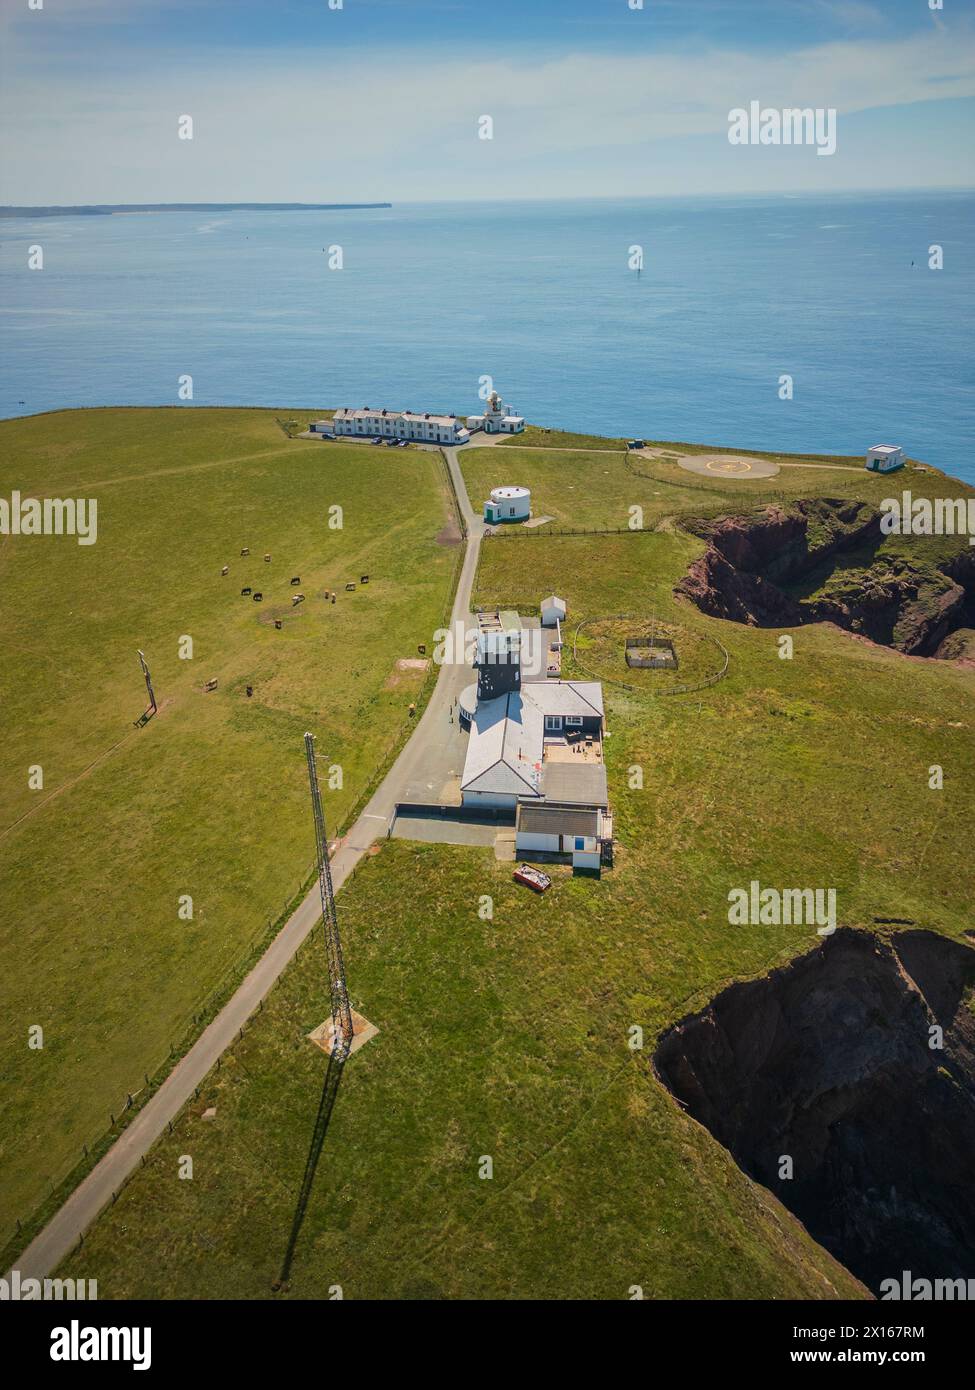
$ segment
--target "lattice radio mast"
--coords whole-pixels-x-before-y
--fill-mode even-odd
[[[340,1064],[348,1057],[353,1039],[353,1024],[348,996],[328,850],[325,823],[318,779],[313,735],[306,732],[304,737],[315,829],[317,862],[330,990],[332,1027],[332,1044],[331,1055],[334,1061]]]

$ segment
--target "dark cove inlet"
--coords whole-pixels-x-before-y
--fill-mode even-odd
[[[179,378],[193,377],[193,404],[327,407],[341,404],[474,412],[482,378],[488,377],[529,421],[573,430],[785,451],[860,453],[874,443],[887,442],[975,483],[974,346],[964,327],[975,307],[975,194],[913,194],[419,204],[357,210],[189,211],[0,220],[3,360],[0,370],[0,416],[102,404],[178,404]],[[43,269],[27,268],[36,246],[43,250]],[[792,399],[781,398],[784,377],[792,378]]]

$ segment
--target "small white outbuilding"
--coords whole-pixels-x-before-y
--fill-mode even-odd
[[[545,627],[553,627],[565,621],[567,609],[565,601],[557,596],[553,595],[543,599],[540,606],[541,624]]]
[[[530,517],[531,511],[530,489],[524,487],[514,486],[501,486],[493,489],[489,499],[484,505],[484,520],[492,524],[525,521]]]
[[[895,471],[905,465],[904,451],[898,446],[882,444],[870,448],[867,453],[865,466],[867,470],[883,473]]]

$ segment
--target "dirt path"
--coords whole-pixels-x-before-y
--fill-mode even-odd
[[[93,770],[109,757],[135,737],[140,730],[134,726],[121,739],[100,753],[87,765],[72,777],[40,799],[27,811],[0,831],[0,843],[16,828],[41,810],[60,795],[90,775]],[[174,697],[169,697],[159,704],[157,714],[174,703]]]
[[[153,471],[127,475],[121,475],[106,479],[83,482],[77,485],[79,491],[123,483],[146,481],[154,478],[195,472],[273,457],[289,452],[291,445],[287,443],[273,449],[208,461],[196,464],[191,464]]]
[[[131,739],[137,731],[134,727],[123,738],[101,753],[90,763],[77,774],[37,801],[33,806],[0,832],[0,843],[14,830],[64,792],[88,776],[94,768]]]

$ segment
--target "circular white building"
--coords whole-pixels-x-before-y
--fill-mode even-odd
[[[531,516],[530,493],[529,488],[514,486],[502,486],[492,490],[489,500],[484,503],[484,520],[491,523],[523,522]]]

